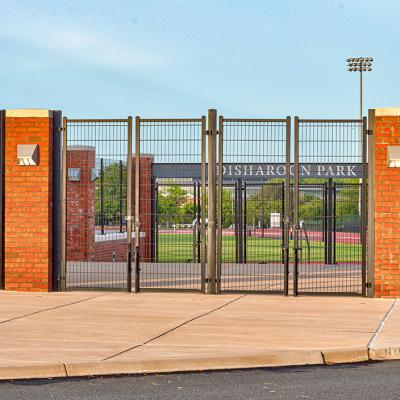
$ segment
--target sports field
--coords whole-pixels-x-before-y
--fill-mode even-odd
[[[160,233],[159,236],[157,262],[189,262],[193,260],[193,235],[190,233]],[[280,262],[282,255],[282,240],[275,237],[251,237],[246,238],[247,262]],[[336,243],[336,262],[356,262],[361,260],[361,246],[358,239],[354,239],[354,243]],[[310,261],[313,262],[324,261],[325,253],[325,244],[319,240],[310,241],[309,254],[305,240],[303,243],[303,249],[301,256],[304,262]],[[222,239],[222,262],[235,262],[236,254],[235,237],[224,235]],[[290,240],[290,247],[293,248],[293,240]],[[293,250],[290,255],[293,256]]]

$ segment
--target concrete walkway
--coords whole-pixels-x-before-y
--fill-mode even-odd
[[[211,296],[181,293],[148,293],[134,294],[105,292],[74,292],[41,294],[0,292],[0,379],[95,375],[123,373],[143,373],[176,371],[350,362],[400,358],[400,306],[397,301],[346,297],[291,297],[260,295],[229,295]]]

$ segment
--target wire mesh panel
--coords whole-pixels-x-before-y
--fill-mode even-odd
[[[127,170],[128,148],[128,120],[82,120],[64,119],[64,127],[66,136],[65,143],[66,172],[65,181],[66,196],[65,203],[65,256],[66,284],[67,288],[104,289],[127,289],[127,228],[125,216],[127,215]]]
[[[198,173],[199,166],[204,177],[205,165],[204,159],[205,129],[205,118],[195,119],[142,119],[138,118],[136,136],[139,146],[136,158],[136,179],[140,178],[135,202],[139,201],[139,209],[137,215],[140,233],[139,255],[140,259],[140,289],[173,290],[202,290],[204,265],[201,260],[204,252],[201,237],[204,232],[202,225],[202,208],[205,212],[205,182]],[[163,172],[164,177],[154,178],[153,169]],[[168,175],[168,170],[172,171],[173,177]]]
[[[220,286],[222,291],[252,291],[281,293],[287,290],[288,261],[284,254],[286,243],[284,222],[287,211],[285,204],[285,187],[290,183],[290,119],[227,119],[220,117],[220,133],[222,134],[223,152],[222,172],[219,176],[223,179],[221,205],[220,209],[223,223],[219,233],[221,246],[220,257]]]
[[[365,294],[366,256],[366,154],[365,136],[366,120],[301,120],[295,118],[295,144],[294,235],[294,294]],[[316,164],[314,178],[305,178],[304,165]]]

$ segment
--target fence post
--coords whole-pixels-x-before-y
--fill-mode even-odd
[[[66,117],[63,117],[62,138],[62,184],[61,182],[62,190],[62,208],[61,212],[62,236],[61,243],[62,241],[61,260],[61,268],[59,280],[60,280],[59,285],[60,291],[66,291],[66,283],[67,263],[66,259],[67,255],[67,235],[66,231],[67,215],[67,121],[68,121]]]
[[[216,294],[216,159],[217,113],[216,109],[209,109],[208,114],[208,192],[208,242],[207,265],[207,294]]]
[[[140,292],[140,117],[137,116],[135,120],[135,204],[134,217],[135,225],[134,223],[135,231],[135,293]]]
[[[219,116],[219,120],[218,127],[219,130],[218,135],[219,135],[218,140],[218,219],[217,223],[218,227],[217,250],[217,288],[216,290],[217,294],[221,294],[222,278],[222,239],[223,235],[222,216],[223,189],[223,123],[224,119],[223,116]]]
[[[131,293],[132,285],[132,117],[128,117],[128,128],[127,135],[128,133],[127,144],[127,160],[126,183],[127,202],[126,205],[126,220],[127,242],[128,247],[127,264],[127,291]]]
[[[331,265],[333,264],[333,256],[332,252],[333,248],[333,179],[329,177],[327,188],[328,192],[327,193],[327,216],[326,220],[327,224],[326,226],[327,232],[327,242],[325,244],[327,251],[327,260],[326,264]]]
[[[201,121],[202,128],[201,143],[201,178],[200,221],[200,240],[201,246],[200,250],[201,270],[201,292],[204,293],[206,292],[206,259],[207,255],[206,232],[206,195],[207,191],[206,184],[206,170],[207,156],[206,151],[207,121],[205,116],[202,116]]]

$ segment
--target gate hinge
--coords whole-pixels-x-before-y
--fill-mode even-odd
[[[217,135],[219,134],[219,131],[217,130],[214,131],[210,130],[206,130],[206,135],[211,136],[214,134]]]
[[[366,282],[365,285],[366,288],[372,288],[372,282]]]
[[[373,135],[373,130],[372,129],[368,129],[365,131],[367,135]]]

